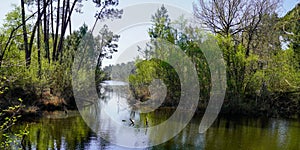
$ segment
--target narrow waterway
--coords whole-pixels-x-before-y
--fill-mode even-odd
[[[168,131],[155,133],[150,130],[139,130],[144,127],[157,125],[167,120],[175,111],[171,109],[161,109],[146,113],[141,113],[132,110],[126,98],[128,93],[122,87],[126,86],[126,83],[108,82],[103,86],[113,86],[113,88],[107,87],[101,92],[105,95],[96,106],[101,108],[88,107],[84,110],[80,112],[74,111],[69,111],[67,115],[63,112],[54,112],[43,117],[30,122],[24,122],[20,125],[16,126],[14,130],[24,129],[28,125],[29,135],[25,138],[26,149],[31,150],[41,149],[39,150],[54,149],[70,150],[81,149],[95,150],[102,149],[130,149],[125,147],[115,145],[114,143],[134,143],[138,140],[146,141],[151,144],[152,139],[161,140]],[[205,134],[199,134],[198,132],[201,116],[194,116],[187,126],[177,135],[170,140],[162,144],[147,148],[145,149],[197,149],[214,150],[218,149],[227,150],[296,150],[300,149],[300,120],[274,119],[237,117],[226,116],[228,117],[219,117]],[[120,137],[120,129],[114,124],[133,128],[136,132],[128,132],[126,141],[119,141],[125,139]],[[96,114],[96,118],[85,118],[89,114]],[[109,115],[110,120],[102,116],[103,112]],[[135,120],[134,125],[129,119]]]

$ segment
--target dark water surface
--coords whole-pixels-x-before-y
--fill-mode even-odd
[[[184,149],[227,150],[300,150],[300,120],[274,119],[237,117],[230,116],[224,117],[220,117],[214,122],[213,126],[209,128],[207,132],[203,134],[198,133],[199,126],[202,115],[194,117],[186,127],[176,136],[167,142],[153,147],[145,148],[148,149],[157,149],[161,150],[168,149]],[[25,122],[21,125],[16,126],[15,130],[20,129],[24,129],[28,124],[29,135],[25,138],[26,149],[41,150],[51,149],[73,150],[86,149],[90,150],[107,149],[130,149],[112,144],[99,136],[86,124],[86,118],[82,118],[79,112],[75,111],[69,111],[68,114],[61,112],[56,112],[46,115],[42,118],[29,122]],[[129,118],[132,117],[132,110],[130,110],[126,98],[126,93],[119,92],[125,89],[113,89],[106,90],[106,96],[101,101],[106,104],[105,111],[112,117],[114,121],[125,126],[130,126]],[[147,123],[151,126],[159,124],[169,118],[175,110],[169,109],[161,109],[145,114],[135,113],[134,117],[135,121],[133,128],[137,128],[137,132],[139,132],[138,128],[145,126],[145,118],[147,118]],[[117,130],[109,122],[101,126],[105,130],[105,139],[116,142],[121,142]],[[145,140],[154,139],[159,139],[164,137],[165,132],[153,133],[144,133],[149,137]],[[132,134],[128,134],[127,142],[135,142],[136,138]],[[83,111],[83,113],[96,113],[91,107]],[[121,84],[114,83],[114,87]],[[99,121],[106,122],[106,119]],[[121,85],[126,87],[126,84]]]
[[[186,128],[178,135],[166,143],[147,149],[202,149],[213,150],[217,149],[236,150],[242,150],[246,149],[257,150],[296,150],[300,149],[300,122],[293,120],[271,119],[270,120],[264,119],[234,118],[219,118],[209,130],[204,134],[198,134],[198,127],[201,119],[194,118]],[[46,117],[39,119],[35,122],[27,123],[30,134],[26,139],[26,149],[39,149],[43,150],[48,149],[64,149],[68,150],[79,149],[89,149],[93,150],[104,149],[127,149],[109,143],[96,135],[85,123],[78,112],[69,112],[72,114],[65,118],[56,117],[59,116],[64,116],[64,112],[57,112],[56,116],[52,115],[57,118]],[[157,114],[161,115],[165,115],[167,110],[162,110]],[[25,124],[23,125],[19,125],[18,128],[25,128]],[[160,135],[155,135],[159,138]]]

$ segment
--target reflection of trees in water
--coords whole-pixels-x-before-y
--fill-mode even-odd
[[[97,137],[85,123],[81,117],[78,114],[74,116],[62,119],[55,119],[43,118],[33,123],[29,124],[28,128],[29,134],[25,139],[25,145],[26,149],[42,149],[40,150],[49,149],[88,149],[91,143],[97,143],[97,147],[103,147],[109,143]],[[25,125],[21,125],[13,130],[24,129]],[[92,140],[96,140],[96,142],[92,142]]]
[[[112,89],[107,86],[103,86],[101,83],[98,87],[97,91],[99,99],[105,102],[106,104],[109,97],[109,95],[108,94],[112,92]]]
[[[102,86],[101,90],[104,91],[100,99],[104,102],[106,103],[111,100],[117,100],[118,108],[118,110],[122,110],[120,109],[121,105],[123,107],[124,107],[124,105],[126,110],[131,109],[132,111],[136,111],[136,109],[135,105],[137,102],[133,97],[131,92],[128,86],[129,85],[102,85]]]
[[[123,112],[128,112],[128,118],[122,118],[122,122],[127,122],[129,126],[142,127],[147,127],[157,125],[161,123],[166,120],[174,113],[175,109],[169,109],[155,110],[151,112],[147,113],[140,113],[139,107],[137,107],[137,104],[141,102],[140,101],[135,99],[132,95],[132,94],[128,86],[129,85],[115,85],[103,84],[101,88],[103,94],[102,97],[101,101],[96,107],[95,105],[95,110],[101,108],[101,102],[102,102],[106,104],[111,100],[116,100],[117,104],[116,108],[118,113]],[[115,108],[111,108],[109,109],[113,109]],[[101,111],[96,111],[99,112]],[[99,115],[101,114],[96,114]],[[134,123],[131,122],[133,121]]]
[[[102,84],[99,89],[101,90],[98,92],[100,96],[99,95],[100,100],[105,101],[103,102],[107,102],[115,96],[118,98],[124,98],[126,99],[130,95],[127,85],[108,85]]]
[[[184,130],[174,138],[167,142],[148,149],[202,149],[213,150],[217,147],[221,147],[225,149],[246,149],[250,147],[254,149],[299,149],[299,125],[300,125],[298,121],[274,119],[267,121],[264,119],[245,119],[229,117],[230,118],[221,118],[217,120],[219,123],[216,122],[205,134],[198,134],[198,126],[202,118],[194,118]],[[115,145],[113,145],[94,134],[79,115],[75,115],[64,119],[55,119],[43,118],[34,123],[28,125],[29,134],[25,140],[26,149],[99,149],[113,149]],[[173,112],[167,109],[159,111],[153,112],[146,114],[140,114],[141,123],[145,117],[147,117],[151,126],[161,123],[163,120],[168,118]],[[150,136],[148,138],[160,140],[160,138],[164,138],[163,132],[159,133],[149,130],[145,134]],[[108,139],[116,139],[115,135],[118,135],[117,131],[107,130],[108,131],[102,134]],[[25,125],[20,125],[11,130],[15,131],[25,128]],[[107,128],[113,129],[110,123],[108,123]],[[95,144],[92,148],[91,143]],[[168,128],[164,131],[167,132]],[[229,126],[227,125],[229,121]]]
[[[117,86],[111,86],[103,84],[101,84],[96,88],[97,90],[98,99],[94,97],[90,97],[94,95],[92,94],[87,94],[89,93],[82,94],[85,96],[77,97],[78,100],[76,101],[79,108],[84,108],[89,107],[93,105],[97,105],[97,104],[99,100],[105,103],[107,103],[114,95],[115,93],[117,97],[127,98],[126,97],[128,94],[125,89],[126,89],[125,87]]]

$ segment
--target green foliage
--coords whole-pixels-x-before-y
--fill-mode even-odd
[[[72,73],[72,66],[76,52],[81,52],[91,59],[86,61],[91,62],[83,67],[91,67],[88,65],[97,65],[96,76],[97,83],[103,80],[105,75],[101,69],[101,63],[104,58],[110,58],[113,52],[117,52],[119,36],[110,31],[105,25],[98,35],[94,36],[85,24],[77,31],[75,31],[66,36],[67,28],[71,28],[71,17],[74,7],[78,12],[82,6],[82,1],[66,2],[68,7],[63,8],[59,3],[54,3],[50,4],[48,0],[49,4],[41,3],[45,9],[37,11],[36,13],[28,15],[31,11],[22,12],[24,5],[20,7],[15,6],[11,12],[7,13],[4,22],[0,28],[0,126],[1,138],[0,136],[1,145],[0,149],[9,149],[11,144],[16,144],[28,133],[26,129],[13,133],[10,132],[10,128],[18,122],[19,115],[23,112],[25,107],[32,106],[41,106],[40,109],[47,109],[46,102],[59,99],[63,101],[63,105],[74,106],[72,88]],[[97,19],[107,19],[120,18],[123,11],[112,8],[118,5],[118,1],[102,1],[98,1],[103,11],[96,14]],[[85,54],[83,50],[82,40],[90,41],[87,48],[92,49]],[[26,3],[28,7],[35,5],[37,1],[20,1]],[[90,76],[89,74],[84,74],[82,70],[78,70],[83,79]],[[57,7],[66,11],[54,11]],[[30,50],[25,50],[26,46]],[[24,39],[27,35],[27,41]],[[32,9],[38,8],[33,6]],[[22,98],[17,101],[18,97]]]
[[[287,50],[281,50],[281,44],[279,40],[280,35],[275,26],[278,21],[278,17],[276,14],[270,15],[263,15],[253,39],[247,39],[248,34],[246,30],[242,35],[230,35],[225,36],[218,34],[215,35],[205,34],[198,28],[187,26],[187,21],[182,17],[172,23],[168,16],[166,8],[163,5],[152,17],[153,25],[149,30],[149,34],[151,41],[145,49],[138,48],[147,61],[137,60],[135,73],[130,76],[129,81],[134,88],[134,92],[138,95],[147,94],[145,88],[151,83],[153,79],[162,78],[165,84],[174,91],[179,90],[171,87],[176,87],[175,76],[169,76],[170,71],[166,65],[156,60],[150,59],[152,55],[166,55],[163,49],[159,49],[159,42],[165,41],[180,47],[191,59],[195,65],[198,74],[201,92],[200,103],[200,107],[205,108],[207,100],[209,99],[211,84],[210,69],[205,58],[214,56],[204,56],[199,46],[203,42],[210,39],[216,38],[226,64],[227,80],[227,92],[225,102],[225,108],[229,108],[235,112],[248,111],[266,110],[269,112],[283,113],[282,110],[296,113],[293,101],[299,101],[299,87],[299,71],[296,69],[298,65],[298,61],[296,56],[297,50],[293,47]],[[296,30],[297,26],[293,26],[293,40],[289,37],[290,41],[295,45],[297,31]],[[286,102],[283,107],[289,107],[286,109],[279,106],[283,103],[278,99],[287,98]],[[269,32],[264,29],[276,28],[275,32]],[[214,55],[213,51],[207,53]],[[141,89],[140,92],[136,89]]]
[[[174,69],[174,68],[167,63],[157,59],[152,59],[148,60],[137,60],[136,65],[135,63],[136,69],[129,77],[129,81],[131,88],[132,91],[134,95],[138,100],[143,101],[148,100],[150,97],[150,93],[148,88],[155,79],[159,79],[163,81],[167,88],[167,96],[163,106],[166,105],[173,106],[177,104],[178,104],[180,95],[180,83],[179,78]]]
[[[105,75],[104,78],[110,80],[108,79],[112,80],[128,82],[128,76],[132,71],[133,68],[134,70],[135,62],[128,62],[127,64],[123,63],[115,65],[110,65],[103,68],[104,74]]]
[[[228,37],[218,36],[218,43],[220,48],[223,52],[223,56],[226,63],[227,81],[227,91],[229,95],[228,99],[232,100],[233,104],[238,102],[239,100],[243,98],[245,90],[244,83],[245,69],[247,61],[247,59],[245,56],[245,48],[241,45],[236,45],[233,41],[233,40],[229,35]]]
[[[179,18],[180,20],[173,23],[171,21],[164,6],[163,6],[152,16],[153,26],[149,30],[149,34],[151,41],[143,51],[140,47],[139,51],[143,54],[145,61],[137,60],[136,63],[136,69],[133,75],[129,76],[129,81],[137,98],[143,95],[149,96],[146,89],[154,79],[160,79],[164,82],[167,87],[168,91],[167,93],[166,102],[173,106],[177,104],[180,96],[180,82],[177,73],[172,66],[165,62],[154,59],[149,59],[153,56],[162,56],[167,58],[171,60],[181,60],[181,58],[169,58],[168,52],[163,49],[170,48],[166,45],[175,45],[179,49],[183,51],[186,55],[190,57],[195,65],[199,78],[199,82],[202,93],[201,92],[201,97],[202,107],[205,107],[209,98],[210,80],[210,72],[204,55],[199,47],[199,41],[201,41],[203,37],[201,30],[197,28],[187,27],[187,21],[183,17]],[[184,66],[183,62],[177,65]],[[185,69],[180,67],[178,68]]]
[[[26,128],[18,131],[19,132],[14,133],[9,131],[12,131],[10,130],[17,122],[21,115],[19,115],[19,111],[24,108],[24,105],[22,103],[23,101],[20,97],[18,100],[19,104],[16,104],[12,106],[10,106],[6,109],[1,110],[0,115],[0,135],[1,133],[0,140],[0,148],[3,149],[11,149],[11,147],[18,147],[20,150],[21,148],[21,142],[24,138],[29,133]],[[0,82],[0,96],[6,91],[9,89],[6,87],[4,87],[4,81],[3,83],[1,79]],[[6,77],[2,77],[3,80],[6,80]]]
[[[211,80],[211,74],[206,57],[215,57],[204,55],[199,45],[206,40],[217,38],[219,47],[222,51],[226,65],[227,77],[227,85],[226,104],[230,104],[234,110],[236,106],[251,108],[255,98],[256,103],[280,96],[278,93],[296,93],[295,96],[285,96],[298,102],[300,79],[299,75],[300,59],[300,44],[299,5],[281,18],[271,10],[253,18],[253,22],[246,27],[242,23],[244,18],[237,18],[238,24],[229,27],[226,35],[218,33],[214,35],[204,33],[201,29],[188,25],[188,21],[181,17],[172,23],[165,6],[160,7],[152,17],[153,26],[147,31],[151,40],[145,49],[139,48],[146,61],[136,60],[135,65],[136,69],[128,79],[137,96],[144,94],[149,95],[147,88],[153,80],[158,78],[162,79],[168,88],[168,98],[171,99],[179,96],[180,84],[178,77],[174,69],[166,63],[155,59],[151,59],[151,56],[156,55],[168,56],[167,51],[158,45],[164,42],[173,45],[182,50],[194,63],[198,74],[201,93],[201,107],[205,107],[210,96]],[[26,27],[29,42],[32,38],[31,66],[26,66],[23,33],[20,7],[15,6],[13,10],[7,14],[4,23],[0,29],[0,76],[8,77],[0,80],[5,86],[0,88],[0,100],[1,106],[15,106],[15,95],[23,99],[22,105],[35,105],[42,100],[49,100],[44,95],[49,88],[50,96],[56,96],[65,100],[72,99],[72,76],[71,72],[75,54],[82,56],[77,72],[80,80],[90,80],[91,74],[87,74],[85,69],[95,68],[96,85],[109,77],[101,70],[102,60],[112,58],[112,54],[118,51],[118,41],[120,37],[109,30],[108,26],[104,26],[96,37],[91,33],[86,25],[66,36],[58,32],[62,26],[57,26],[57,33],[50,32],[45,36],[43,23],[40,27],[40,31],[33,32],[36,26],[34,17],[27,16]],[[121,64],[107,70],[113,74],[115,79],[125,80],[122,76],[133,64]],[[97,13],[97,19],[114,18],[120,18],[122,11],[115,9],[104,8],[104,14]],[[111,1],[103,2],[97,1],[98,7],[113,6],[119,5]],[[289,44],[289,50],[281,50],[280,36]],[[80,89],[91,85],[79,85]],[[40,32],[39,42],[35,37]],[[36,4],[33,0],[27,5]],[[49,31],[52,26],[49,19]],[[234,28],[240,23],[241,27]],[[50,48],[47,53],[46,47]],[[55,55],[53,49],[57,50]],[[176,60],[181,58],[171,58]],[[215,54],[212,50],[211,55]],[[249,23],[250,19],[245,21]]]
[[[130,75],[129,78],[129,82],[134,86],[137,88],[139,88],[143,86],[149,86],[153,79],[157,78],[159,76],[157,75],[158,69],[158,65],[155,61],[151,60],[147,61],[143,61],[139,60],[141,61],[137,61],[136,66],[135,75]]]
[[[281,18],[279,23],[277,24],[278,28],[282,31],[282,34],[286,41],[287,42],[289,43],[289,47],[293,49],[294,53],[294,58],[295,58],[297,62],[297,66],[294,67],[297,67],[299,70],[300,64],[300,20],[299,22],[300,14],[300,3],[299,3],[290,11],[283,17]]]
[[[171,21],[167,13],[168,13],[167,9],[163,6],[161,8],[157,10],[157,11],[152,17],[152,21],[154,24],[153,28],[149,29],[149,34],[150,38],[154,39],[159,38],[166,40],[172,43],[174,43],[175,38],[173,33],[171,32],[173,31],[170,25],[171,25]]]
[[[268,81],[269,85],[269,90],[272,92],[287,92],[296,91],[300,89],[299,85],[300,85],[299,79],[300,75],[296,68],[294,67],[295,63],[293,61],[294,51],[290,49],[283,51],[272,57],[272,59],[268,67],[265,72],[266,74],[266,80]]]

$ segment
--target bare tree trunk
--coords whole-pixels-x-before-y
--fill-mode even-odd
[[[71,36],[72,33],[72,23],[70,19],[69,24],[69,32]]]
[[[62,51],[62,48],[61,47],[64,36],[64,30],[63,32],[66,20],[66,16],[65,15],[67,14],[66,9],[66,0],[63,0],[63,6],[61,22],[61,32],[59,40],[57,52],[56,56],[56,60],[58,60],[59,53],[60,55]]]
[[[50,63],[50,59],[49,44],[49,29],[48,20],[47,13],[47,7],[46,0],[43,0],[43,10],[46,10],[46,11],[43,11],[46,13],[43,13],[44,18],[43,22],[44,20],[44,41],[45,47],[46,57],[48,60],[49,65]]]
[[[42,68],[41,63],[41,48],[40,33],[40,20],[37,20],[37,40],[38,56],[38,75],[40,80],[41,78],[41,66]],[[41,18],[40,5],[40,0],[37,1],[38,9],[38,18]]]
[[[71,8],[69,12],[66,11],[70,8],[70,0],[68,0],[67,3],[67,9],[65,11],[64,18],[61,20],[63,20],[62,25],[61,31],[61,35],[58,47],[58,49],[57,49],[60,53],[61,54],[62,54],[63,44],[64,38],[66,31],[67,28],[69,23],[70,23],[72,13],[73,13],[75,7],[77,2],[79,1],[77,0],[75,0],[73,3]],[[57,57],[58,59],[58,55],[57,53]]]
[[[40,15],[39,14],[36,22],[33,28],[30,39],[29,46],[28,45],[30,53],[32,50],[34,40],[36,31],[37,29],[38,24],[39,26],[39,22],[42,18],[41,19],[42,15]],[[32,18],[36,13],[41,12],[39,13],[42,14],[46,13],[46,9],[42,9],[44,10],[40,11],[40,8],[37,12],[32,15]],[[48,5],[50,1],[51,0],[48,0],[46,3],[46,5]],[[29,18],[26,19],[29,20]]]
[[[26,21],[25,16],[26,18],[25,9],[25,4],[24,0],[21,0],[21,11],[22,19],[23,33],[24,45],[25,53],[26,67],[28,68],[30,67],[31,59],[31,52],[28,47],[28,39],[26,25]]]
[[[52,39],[54,42],[54,21],[53,12],[54,14],[53,7],[53,0],[51,0],[50,5],[50,11],[51,25]]]
[[[56,29],[55,36],[53,46],[53,50],[52,57],[53,61],[56,61],[56,57],[57,45],[59,36],[58,34],[59,30],[60,18],[60,0],[58,0],[57,9],[57,14]]]
[[[71,21],[70,19],[69,24],[69,34],[71,35],[72,34],[72,30],[71,25],[72,27]],[[70,5],[68,5],[68,7],[67,11],[70,12],[71,12]]]
[[[67,9],[67,8],[69,4],[70,3],[65,1],[67,0],[63,0],[63,9],[61,21],[62,21],[61,24],[62,22],[61,27],[61,32],[59,41],[57,50],[56,59],[57,60],[58,60],[59,55],[63,55],[61,54],[62,52],[62,44],[64,37],[64,31],[65,33],[64,29],[66,25]]]

